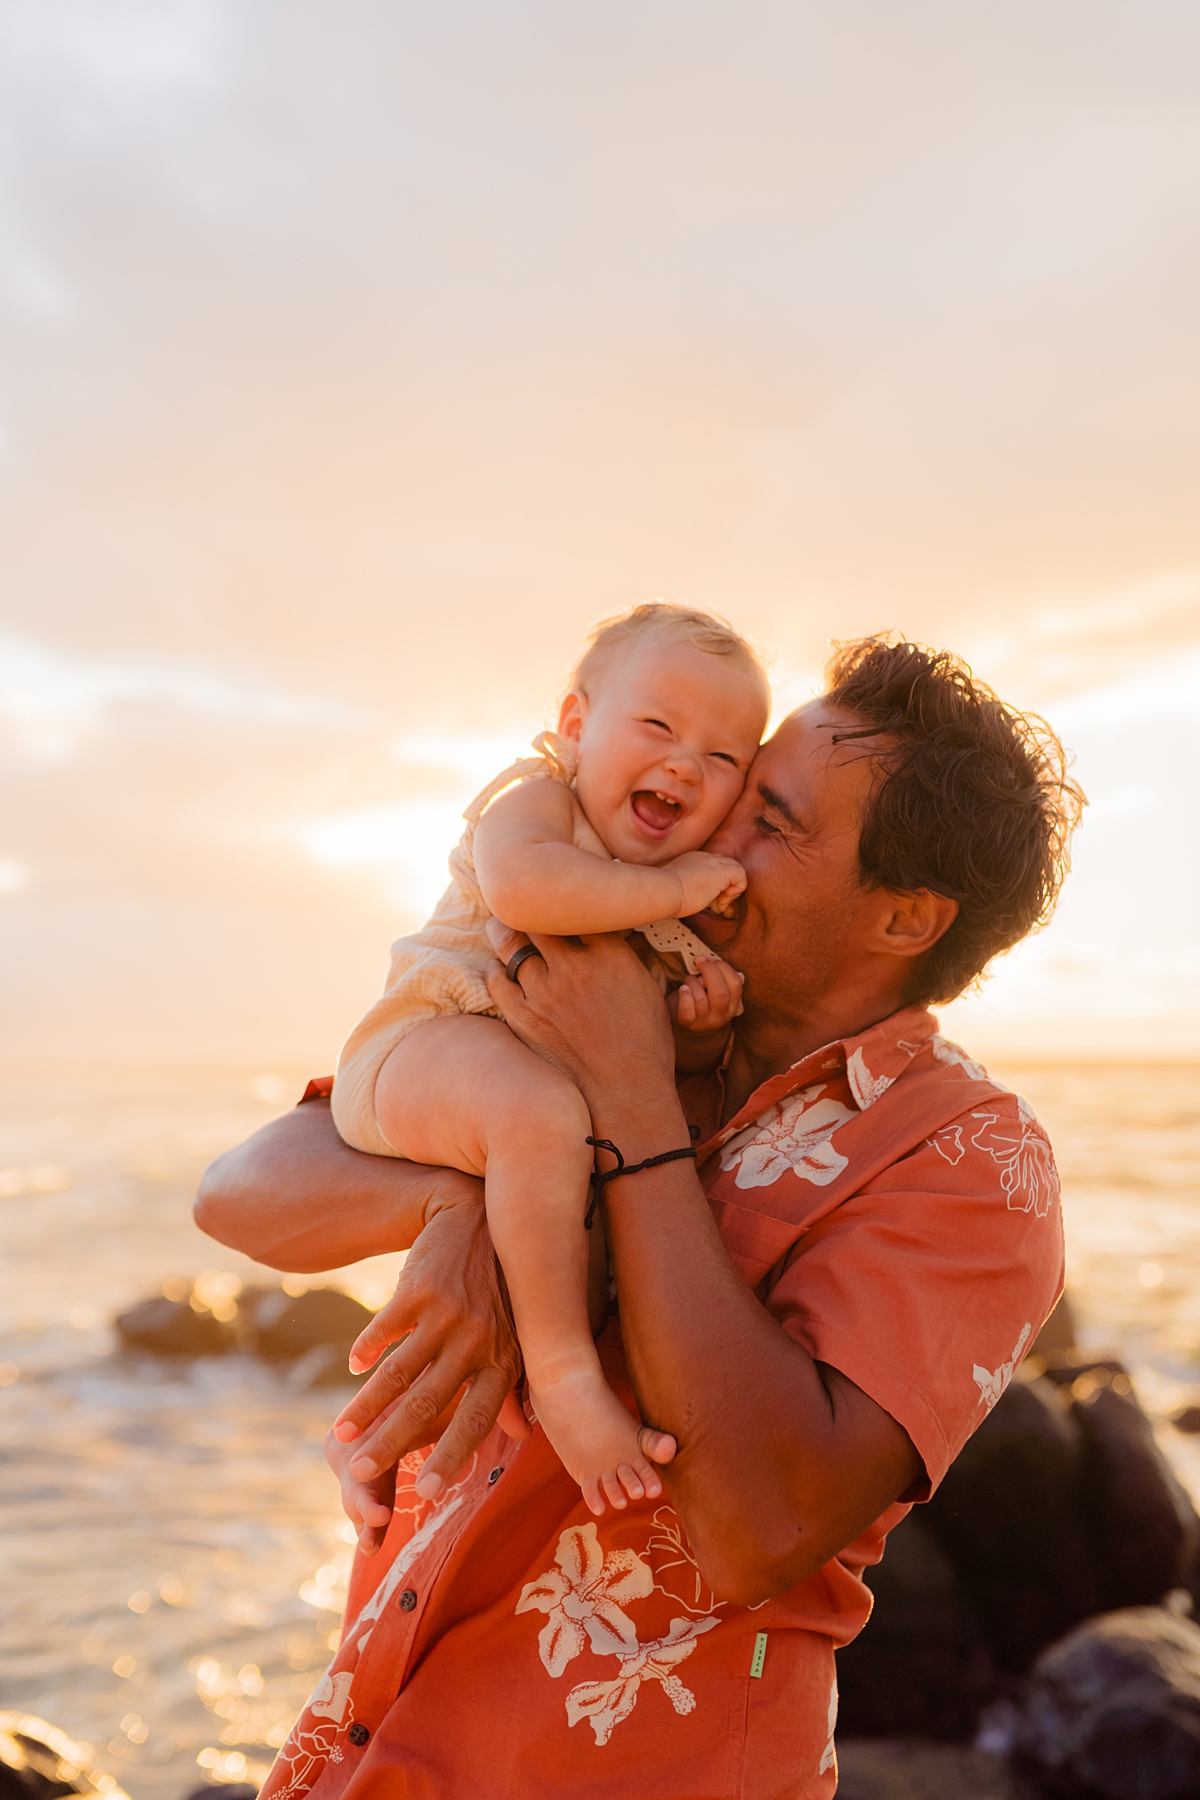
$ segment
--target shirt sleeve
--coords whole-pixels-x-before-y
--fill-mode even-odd
[[[924,1463],[929,1486],[907,1497],[927,1499],[963,1445],[999,1398],[1063,1288],[1064,1257],[1058,1180],[1048,1139],[1019,1097],[1005,1093],[974,1106],[878,1175],[812,1228],[796,1245],[767,1296],[767,1307],[809,1354],[850,1378],[905,1428]]]

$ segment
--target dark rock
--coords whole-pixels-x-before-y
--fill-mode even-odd
[[[1044,1364],[1044,1374],[1013,1383],[963,1451],[924,1513],[928,1527],[951,1558],[969,1602],[977,1609],[996,1662],[1003,1671],[1022,1674],[1039,1651],[1084,1619],[1122,1607],[1153,1604],[1178,1587],[1197,1591],[1200,1519],[1161,1452],[1120,1361],[1075,1351],[1029,1362],[1024,1374]]]
[[[46,1741],[31,1734],[34,1729],[44,1729],[61,1742],[61,1734],[31,1718],[12,1714],[0,1714],[0,1800],[57,1800],[66,1795],[94,1796],[97,1791],[95,1781],[77,1764],[69,1763]]]
[[[206,1783],[190,1791],[183,1800],[257,1800],[258,1789],[251,1783]]]
[[[876,1600],[872,1618],[861,1636],[838,1653],[839,1732],[860,1739],[916,1734],[941,1740],[969,1738],[979,1709],[997,1692],[998,1677],[978,1619],[967,1603],[952,1563],[923,1524],[921,1514],[912,1514],[890,1534],[883,1562],[864,1572]]]
[[[208,1311],[195,1311],[187,1300],[174,1300],[160,1296],[145,1301],[119,1316],[114,1323],[120,1339],[126,1347],[162,1356],[197,1357],[223,1354],[232,1341],[231,1333]]]
[[[265,1288],[253,1286],[242,1289],[234,1315],[223,1323],[206,1307],[196,1308],[189,1299],[155,1297],[126,1312],[115,1321],[120,1340],[128,1348],[168,1357],[215,1356],[234,1346],[274,1364],[289,1364],[288,1381],[298,1386],[353,1380],[346,1367],[350,1348],[374,1314],[351,1297],[335,1289],[313,1289],[291,1296],[280,1287]]]
[[[1100,1609],[1107,1611],[1152,1603],[1177,1587],[1195,1587],[1194,1571],[1200,1542],[1200,1519],[1154,1439],[1152,1428],[1132,1392],[1120,1392],[1109,1382],[1075,1400],[1073,1408],[1082,1428],[1085,1443],[1083,1520],[1089,1535],[1099,1587]]]
[[[1077,1328],[1068,1295],[1064,1292],[1043,1325],[1030,1349],[1030,1355],[1045,1355],[1068,1351],[1075,1346]]]
[[[837,1746],[838,1776],[837,1800],[1012,1800],[1004,1763],[999,1758],[965,1746],[923,1742],[919,1739],[861,1740],[843,1737],[839,1731]]]
[[[913,1733],[944,1740],[970,1736],[978,1711],[995,1697],[1004,1705],[1021,1691],[1021,1679],[1039,1654],[1082,1622],[1121,1609],[1149,1606],[1182,1589],[1200,1599],[1200,1519],[1159,1448],[1121,1361],[1077,1348],[1066,1301],[1048,1321],[1020,1372],[953,1465],[937,1493],[891,1535],[882,1565],[864,1576],[876,1594],[875,1613],[859,1640],[838,1655],[845,1731],[862,1739]]]
[[[1200,1630],[1192,1622],[1161,1608],[1123,1609],[1088,1622],[1039,1658],[1012,1726],[1010,1766],[1021,1800],[1194,1800],[1200,1793]]]
[[[239,1342],[267,1361],[280,1362],[308,1358],[315,1363],[314,1351],[327,1350],[317,1378],[348,1380],[347,1360],[352,1344],[374,1315],[353,1298],[334,1289],[312,1289],[299,1296],[289,1296],[280,1289],[257,1294],[239,1309]]]
[[[1022,1674],[1039,1650],[1100,1608],[1099,1587],[1090,1545],[1083,1529],[1085,1453],[1083,1430],[1072,1406],[1061,1404],[1055,1384],[1041,1378],[1013,1383],[959,1455],[936,1494],[921,1511],[923,1522],[949,1557],[1000,1670]]]

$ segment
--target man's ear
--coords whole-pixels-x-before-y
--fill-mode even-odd
[[[581,690],[572,690],[566,696],[561,705],[557,729],[560,736],[578,746],[588,709],[588,698]]]
[[[947,932],[959,913],[958,901],[922,888],[909,892],[887,893],[888,906],[881,920],[875,949],[909,959],[924,954]]]

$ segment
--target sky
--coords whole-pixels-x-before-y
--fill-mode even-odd
[[[324,1068],[381,983],[390,938],[417,923],[438,891],[463,804],[546,722],[590,622],[631,602],[659,596],[717,609],[772,654],[779,715],[817,689],[829,642],[885,629],[958,650],[1011,704],[1044,713],[1068,744],[1091,803],[1058,917],[944,1020],[982,1054],[1200,1056],[1200,104],[1200,12],[1185,0],[937,0],[637,1],[595,6],[487,0],[0,0],[0,1056],[48,1061],[242,1061]]]

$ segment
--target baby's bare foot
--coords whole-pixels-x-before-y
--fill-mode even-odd
[[[597,1368],[561,1374],[556,1380],[539,1387],[531,1378],[530,1391],[536,1415],[569,1474],[579,1483],[586,1504],[597,1517],[604,1513],[606,1501],[620,1511],[630,1499],[657,1498],[664,1489],[654,1464],[670,1462],[678,1446],[671,1435],[642,1427],[616,1397]]]

